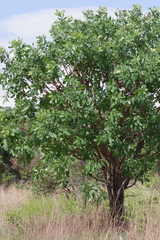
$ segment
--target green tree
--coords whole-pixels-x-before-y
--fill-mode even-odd
[[[160,108],[156,103],[160,96],[160,11],[156,8],[151,9],[145,16],[140,6],[134,5],[132,10],[128,11],[124,10],[115,12],[116,17],[112,18],[107,14],[107,9],[101,7],[95,12],[89,10],[84,12],[84,21],[65,16],[64,12],[56,12],[57,18],[50,30],[53,41],[47,41],[45,36],[37,37],[37,46],[24,44],[20,39],[12,41],[10,46],[12,55],[1,49],[1,60],[5,65],[0,76],[1,83],[7,92],[5,96],[15,98],[15,110],[1,117],[12,122],[11,127],[3,130],[4,142],[6,149],[11,149],[13,154],[20,157],[23,161],[31,159],[37,153],[41,154],[42,163],[46,164],[52,160],[52,167],[58,179],[65,179],[69,174],[70,162],[81,161],[83,166],[82,171],[87,175],[105,184],[109,199],[111,217],[120,219],[124,211],[124,190],[134,185],[138,179],[142,180],[160,154]]]
[[[5,151],[4,147],[3,146],[3,134],[1,134],[1,131],[5,125],[6,128],[8,125],[8,123],[2,119],[1,118],[0,127],[0,184],[4,184],[6,187],[10,185],[13,181],[17,181],[21,179],[20,173],[18,168],[14,167],[14,165],[12,161],[11,162],[11,157],[12,157],[9,151]],[[10,108],[5,107],[7,108],[0,107],[0,111],[2,112],[6,111],[5,112]]]

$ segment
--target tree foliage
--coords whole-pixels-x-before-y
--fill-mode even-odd
[[[80,161],[84,164],[82,171],[87,175],[106,184],[106,188],[109,196],[112,218],[123,213],[124,189],[132,186],[138,179],[142,178],[158,157],[160,153],[160,108],[157,103],[160,98],[160,11],[156,8],[149,9],[148,13],[144,14],[140,6],[134,5],[132,11],[120,10],[115,13],[116,17],[112,19],[108,14],[106,8],[101,7],[95,12],[89,10],[84,12],[84,20],[74,19],[70,17],[66,17],[64,12],[56,12],[57,18],[50,30],[52,41],[47,41],[45,36],[38,37],[36,46],[23,43],[20,39],[12,41],[10,46],[12,55],[1,49],[1,60],[5,65],[0,76],[1,83],[7,92],[5,96],[15,98],[15,109],[11,112],[6,112],[2,117],[11,123],[10,128],[3,129],[5,148],[11,149],[12,153],[24,159],[30,159],[37,154],[41,154],[41,161],[45,164],[49,162],[58,179],[68,177],[70,163],[74,161]]]

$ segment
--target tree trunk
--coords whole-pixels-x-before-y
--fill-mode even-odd
[[[160,161],[159,159],[157,163],[158,171],[158,176],[160,180]]]
[[[110,214],[114,224],[118,224],[118,225],[122,222],[123,222],[124,205],[124,190],[123,188],[121,189],[113,189],[112,192],[111,196],[109,196],[110,212]]]
[[[124,205],[124,187],[121,175],[119,172],[117,175],[110,177],[106,183],[107,187],[108,196],[109,196],[110,214],[112,221],[114,225],[121,225],[119,224],[123,223]]]

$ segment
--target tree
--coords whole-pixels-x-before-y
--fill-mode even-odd
[[[64,178],[69,175],[69,164],[75,161],[81,161],[83,166],[82,171],[92,178],[104,183],[109,197],[110,213],[113,219],[120,219],[124,212],[124,190],[134,185],[138,179],[143,179],[148,171],[159,156],[160,152],[160,108],[157,103],[160,96],[160,11],[156,8],[150,9],[146,16],[139,5],[134,5],[132,11],[120,10],[115,13],[116,17],[112,19],[108,14],[106,8],[100,7],[96,13],[90,10],[84,12],[84,21],[65,16],[64,11],[55,13],[59,17],[53,24],[50,31],[53,41],[47,41],[44,35],[37,38],[37,45],[26,45],[22,40],[12,41],[10,46],[12,57],[2,47],[1,52],[1,60],[5,65],[0,77],[1,83],[7,92],[5,96],[15,98],[15,110],[10,114],[3,115],[3,119],[11,120],[11,127],[3,130],[5,148],[11,149],[13,154],[23,159],[31,159],[38,151],[44,164],[52,160],[52,167],[59,178]]]
[[[1,131],[5,125],[5,127],[7,127],[7,123],[6,121],[4,122],[1,118],[0,133],[0,184],[4,184],[6,187],[10,185],[13,181],[17,180],[17,181],[21,179],[21,175],[18,168],[14,168],[13,162],[11,160],[11,153],[10,155],[9,151],[5,151],[3,147],[3,135],[1,135]],[[9,108],[5,107],[7,108],[0,107],[0,111],[2,111],[3,112],[8,110]]]

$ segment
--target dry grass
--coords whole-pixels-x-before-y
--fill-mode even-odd
[[[15,208],[19,206],[19,204],[26,202],[25,201],[31,193],[29,190],[22,188],[23,189],[19,189],[15,186],[13,185],[8,188],[9,189],[4,189],[2,186],[0,189],[0,206],[4,208],[3,209],[7,210],[11,208]]]
[[[24,203],[27,198],[28,198],[30,194],[31,196],[31,192],[29,190],[25,189],[17,189],[14,185],[12,186],[9,187],[11,188],[5,189],[2,187],[0,189],[0,230],[3,229],[4,226],[6,226],[6,224],[4,220],[3,215],[6,211],[10,209],[17,208],[19,207],[21,203]]]
[[[126,193],[127,197],[126,198],[126,224],[123,229],[121,228],[117,229],[113,229],[109,223],[105,204],[97,209],[97,208],[89,206],[84,210],[80,199],[75,200],[73,197],[67,199],[63,196],[59,196],[35,198],[31,198],[31,193],[27,190],[18,189],[13,186],[6,190],[1,189],[0,194],[0,201],[1,217],[3,220],[0,225],[0,239],[5,240],[109,240],[156,240],[160,239],[160,193],[156,190],[139,185]]]

